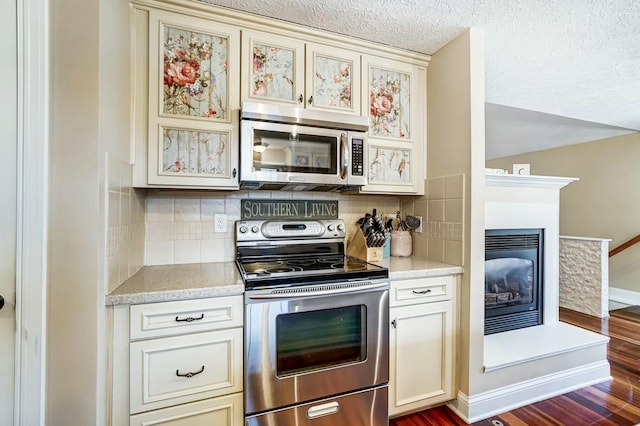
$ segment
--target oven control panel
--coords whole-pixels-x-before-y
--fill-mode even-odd
[[[268,220],[244,220],[236,221],[236,241],[265,241],[283,239],[315,239],[338,238],[344,238],[346,229],[343,220],[339,219],[332,219],[330,220],[310,220],[290,221]]]

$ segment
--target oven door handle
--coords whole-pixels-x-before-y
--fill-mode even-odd
[[[369,284],[358,286],[352,286],[347,284],[343,287],[336,286],[336,288],[326,288],[331,285],[310,286],[306,291],[298,288],[296,289],[288,289],[276,290],[266,293],[249,294],[247,297],[252,300],[263,299],[277,299],[292,298],[309,297],[331,295],[353,292],[367,291],[385,288],[388,288],[389,284],[387,281],[382,283]],[[317,291],[313,289],[317,287]]]

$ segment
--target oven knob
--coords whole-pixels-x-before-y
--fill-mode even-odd
[[[252,233],[258,233],[259,229],[259,227],[255,225],[251,228]]]
[[[329,224],[327,227],[328,231],[332,232],[335,229],[333,224]]]
[[[240,225],[239,232],[242,234],[246,233],[248,229],[246,225],[242,225],[241,227]]]
[[[344,225],[342,224],[338,224],[337,226],[337,230],[341,232],[345,231],[344,230]]]

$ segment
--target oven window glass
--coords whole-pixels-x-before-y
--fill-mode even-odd
[[[276,319],[276,340],[277,376],[285,376],[350,363],[366,360],[366,306],[362,305],[344,307],[278,315]]]
[[[269,171],[309,173],[333,175],[337,174],[337,160],[338,138],[334,136],[329,136],[298,134],[294,135],[284,132],[254,129],[253,165],[256,171]]]

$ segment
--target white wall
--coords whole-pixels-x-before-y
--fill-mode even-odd
[[[477,319],[484,316],[483,270],[484,266],[484,72],[484,33],[479,29],[471,29],[434,54],[430,63],[428,73],[428,114],[427,175],[428,179],[460,174],[464,175],[464,189],[462,194],[464,231],[463,240],[463,264],[464,268],[459,295],[459,309],[458,386],[461,392],[468,395],[472,390],[474,376],[482,373],[483,349],[483,323]]]
[[[127,0],[93,0],[81,2],[70,0],[51,1],[51,119],[49,247],[46,390],[46,424],[56,425],[105,424],[107,353],[107,323],[104,296],[109,291],[108,254],[114,251],[118,254],[131,239],[126,235],[120,239],[108,240],[107,231],[130,225],[131,205],[138,206],[136,196],[131,194],[131,171],[128,165],[129,139],[129,6]],[[127,265],[122,271],[118,268],[115,282],[135,270],[136,262],[125,257],[142,259],[142,248],[132,249],[124,256],[119,256]],[[134,212],[142,224],[141,209]]]

